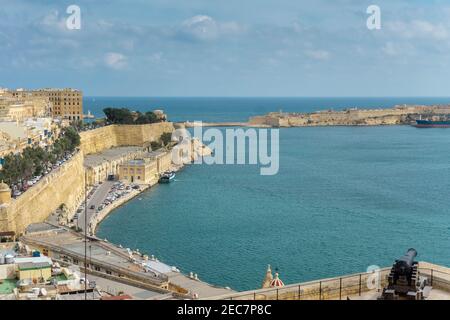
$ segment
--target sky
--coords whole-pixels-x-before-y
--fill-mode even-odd
[[[14,88],[71,87],[83,90],[84,95],[97,96],[366,96],[450,96],[448,81],[450,73],[450,0],[216,0],[0,0],[0,87]],[[381,11],[381,30],[368,30],[366,23],[370,15],[366,12],[368,5],[378,5]],[[68,29],[66,23],[70,15],[66,11],[71,4],[80,7],[81,29]]]

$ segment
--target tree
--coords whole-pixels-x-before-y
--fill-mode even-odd
[[[106,108],[102,110],[105,114],[108,122],[115,124],[147,124],[161,122],[165,120],[159,118],[154,112],[149,111],[144,113],[140,112],[135,112],[136,116],[133,118],[133,113],[129,109],[123,108]]]
[[[0,172],[0,179],[2,179],[9,185],[18,183],[24,180],[28,180],[34,176],[37,176],[42,174],[49,163],[56,163],[57,160],[62,158],[68,151],[73,152],[80,144],[80,137],[76,129],[72,127],[63,128],[62,136],[55,141],[51,147],[51,151],[50,151],[39,146],[27,147],[23,150],[21,154],[10,154],[4,157],[4,161],[2,169]]]
[[[71,127],[66,127],[63,132],[65,140],[66,138],[67,140],[67,149],[65,150],[74,151],[80,144],[80,136],[76,130],[75,128]]]
[[[161,143],[156,141],[152,141],[150,144],[152,150],[157,150],[161,148],[162,147]]]
[[[103,109],[103,113],[104,112],[106,116],[108,121],[114,124],[133,124],[134,122],[133,117],[131,111],[125,108],[107,108]]]
[[[161,135],[160,140],[162,141],[163,145],[168,145],[172,140],[172,133],[168,132],[166,132]]]
[[[161,122],[162,120],[158,118],[156,114],[153,112],[146,112],[146,115],[149,122],[147,123],[154,123]]]

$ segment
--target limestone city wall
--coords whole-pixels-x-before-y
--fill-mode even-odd
[[[84,154],[97,153],[109,148],[120,146],[141,146],[145,143],[159,139],[162,133],[173,131],[173,123],[164,122],[155,124],[139,125],[112,125],[81,133],[81,151],[60,167],[46,176],[16,199],[12,199],[10,203],[0,206],[0,231],[13,231],[21,235],[29,224],[45,221],[51,213],[55,211],[61,204],[65,204],[70,213],[76,209],[84,194],[84,176],[85,170],[83,166]]]

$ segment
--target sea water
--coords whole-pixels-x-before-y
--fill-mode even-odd
[[[204,281],[238,290],[259,288],[268,263],[278,270],[284,283],[293,283],[364,271],[371,265],[388,266],[409,247],[418,249],[418,259],[450,266],[450,129],[419,129],[409,126],[380,126],[375,127],[317,127],[280,129],[280,171],[275,176],[261,176],[257,165],[189,165],[179,172],[173,183],[154,187],[115,211],[99,226],[98,235],[115,243],[151,254],[186,273],[193,271]],[[252,113],[253,107],[245,108],[234,115],[214,110],[208,113],[205,105],[199,114],[190,115],[190,120],[221,121],[240,121]],[[181,118],[190,114],[180,106],[177,114]],[[283,104],[283,99],[273,102],[272,107]],[[369,99],[365,103],[375,107],[376,102]],[[233,104],[220,102],[234,110]],[[132,101],[122,105],[132,107]],[[204,119],[195,118],[204,113]],[[250,99],[252,107],[256,102]]]

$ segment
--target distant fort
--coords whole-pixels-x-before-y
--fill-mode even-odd
[[[308,113],[293,113],[273,112],[260,116],[251,117],[247,125],[252,126],[275,127],[295,127],[318,126],[366,126],[411,124],[420,117],[437,118],[441,116],[446,116],[450,114],[450,106],[430,106],[408,105],[404,105],[386,109],[365,109],[351,108],[340,111],[327,110]]]

